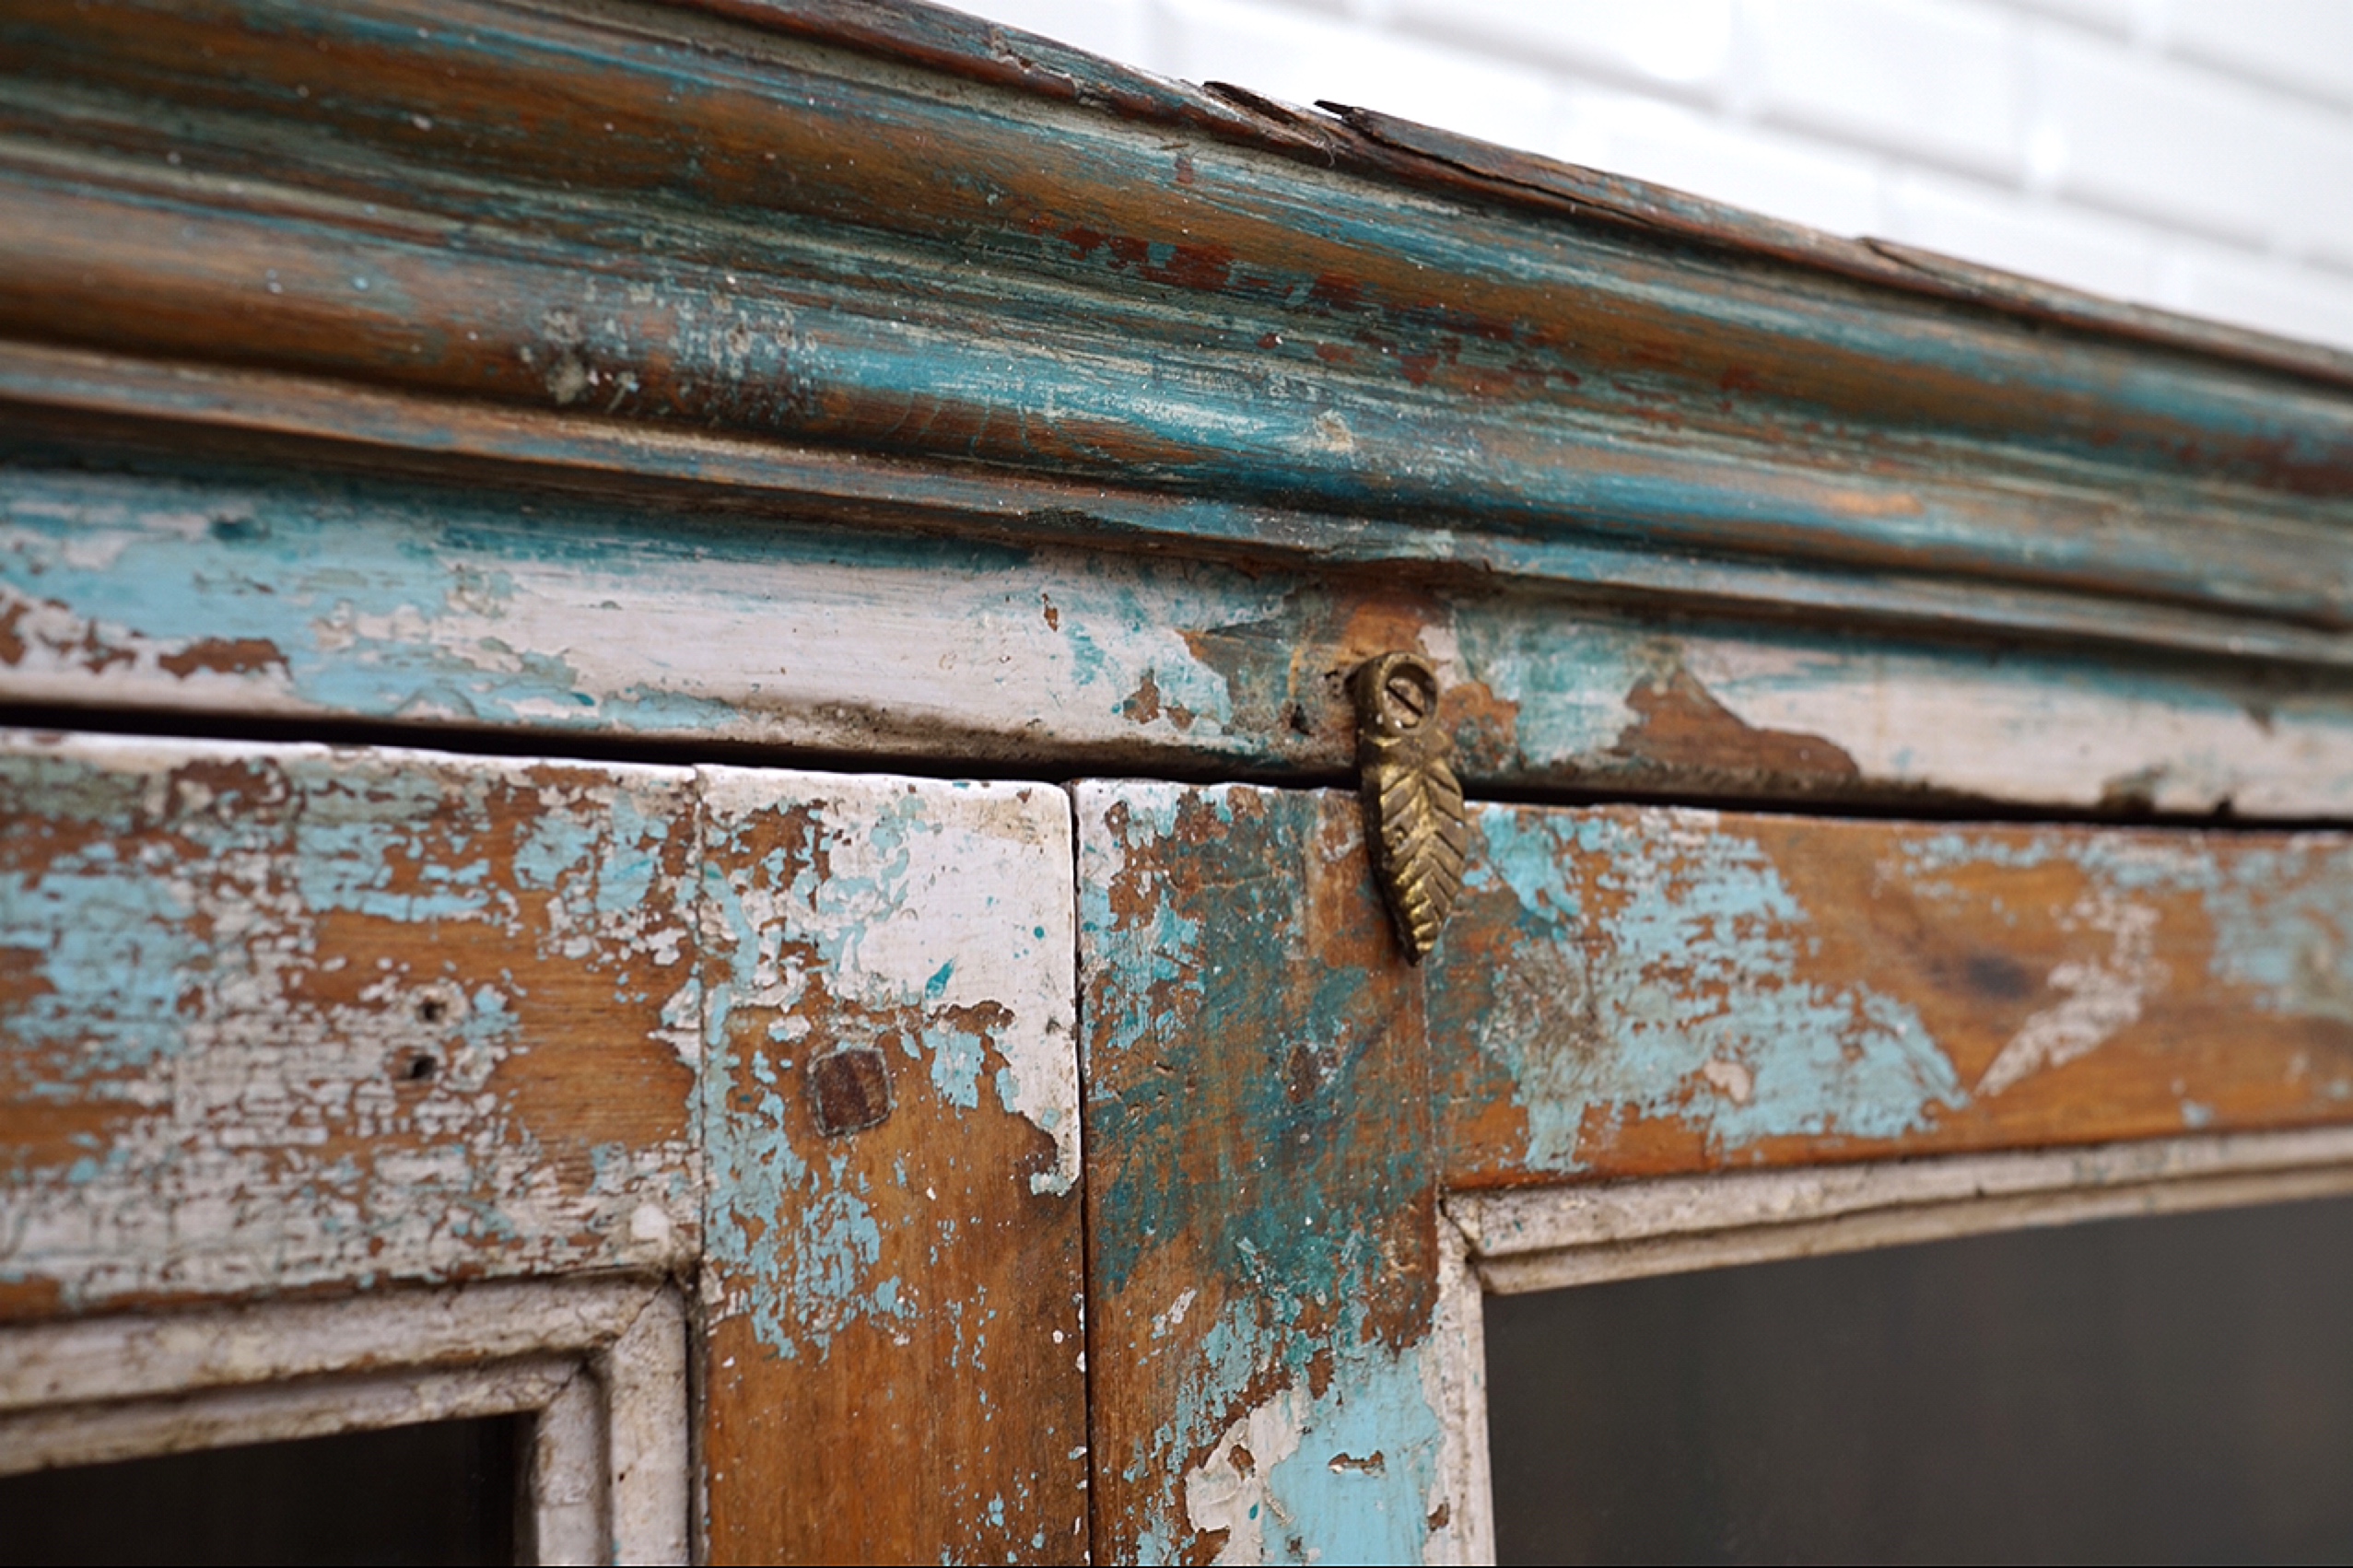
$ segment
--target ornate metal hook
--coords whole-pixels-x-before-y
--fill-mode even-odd
[[[1393,651],[1370,660],[1351,673],[1349,684],[1358,720],[1358,759],[1366,837],[1377,881],[1409,962],[1418,963],[1431,951],[1462,883],[1468,851],[1469,831],[1461,786],[1450,765],[1450,745],[1438,720],[1438,687],[1435,673],[1426,660],[1413,652]]]

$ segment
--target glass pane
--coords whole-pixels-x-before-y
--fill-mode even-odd
[[[1488,1300],[1487,1343],[1499,1548],[1503,1562],[2346,1560],[2353,1555],[2353,1199],[2110,1223]]]
[[[0,1563],[170,1563],[468,1564],[514,1562],[520,1459],[528,1429],[522,1417],[425,1424],[291,1442],[257,1445],[0,1478]]]

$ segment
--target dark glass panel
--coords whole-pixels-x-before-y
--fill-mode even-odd
[[[1500,1555],[1504,1562],[1867,1561],[2094,1562],[2353,1560],[2353,1199],[2109,1223],[1488,1300],[1489,1391]]]
[[[255,1445],[0,1478],[0,1564],[70,1563],[307,1564],[473,1564],[514,1562],[519,1468],[528,1425],[521,1417],[423,1424],[290,1442]]]

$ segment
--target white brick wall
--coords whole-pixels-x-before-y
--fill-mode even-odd
[[[2096,291],[2353,348],[2353,0],[963,0],[966,9],[1171,76],[1232,81],[1296,104],[1335,99],[1684,189],[1841,233],[1881,235]]]

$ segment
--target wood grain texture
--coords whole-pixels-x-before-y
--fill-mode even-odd
[[[193,467],[170,474],[61,468],[52,461],[0,469],[0,702],[236,715],[314,716],[544,734],[586,734],[1145,770],[1175,764],[1336,774],[1353,762],[1346,672],[1390,648],[1421,649],[1437,668],[1457,767],[1476,785],[1844,801],[1990,800],[2072,810],[2315,817],[2353,811],[2353,687],[2342,675],[2052,649],[2031,650],[1687,617],[1666,623],[1561,594],[1413,585],[1375,571],[1166,560],[1149,554],[854,527],[813,502],[755,524],[672,497],[638,503],[379,477]]]
[[[1439,1060],[1448,1186],[1630,1176],[2341,1123],[2353,1117],[2353,839],[2339,834],[2266,835],[1846,821],[1637,808],[1487,808],[1466,892],[1428,967],[1430,1032]]]
[[[1087,1559],[1085,1391],[1069,802],[1054,789],[707,768],[702,882],[708,1053],[705,1109],[709,1176],[702,1450],[708,1480],[708,1554],[710,1562],[1074,1562]],[[879,1124],[828,1137],[816,1117],[812,1071],[837,1052],[880,1052],[893,1107]]]
[[[1385,929],[1351,795],[1246,786],[1080,785],[1082,987],[1088,1132],[1097,1539],[1105,1555],[1154,1561],[1392,1560],[1456,1550],[1442,1502],[1444,1368],[1428,1355],[1436,1252],[1419,1215],[1434,1193],[2104,1143],[2193,1160],[2230,1135],[2353,1124],[2353,838],[2335,834],[2215,833],[1812,819],[1668,809],[1481,806],[1467,889],[1429,960],[1413,969]]]
[[[484,4],[94,6],[25,0],[0,32],[9,80],[0,97],[0,330],[16,336],[281,369],[524,406],[593,410],[627,427],[682,425],[1226,496],[1413,526],[1430,556],[1464,559],[1517,544],[1642,545],[1866,576],[1916,574],[2343,633],[2353,606],[2343,518],[2353,486],[2353,411],[2335,362],[2185,332],[2152,347],[2147,323],[2051,309],[1854,246],[1837,263],[1727,231],[1696,247],[1665,196],[1603,201],[1563,170],[1453,173],[1410,190],[1398,170],[1447,164],[1391,122],[1267,136],[1228,104],[1190,132],[1122,117],[1159,111],[1114,90],[1103,108],[938,76],[809,41],[825,29],[737,6],[755,25],[625,5],[557,12]],[[1299,161],[1318,141],[1352,150],[1345,168]]]
[[[20,1316],[136,1302],[616,1268],[661,1273],[693,1258],[700,1228],[694,1087],[698,1047],[691,919],[692,779],[684,770],[8,733],[0,753],[0,1314]]]
[[[197,462],[232,452],[293,469],[453,471],[471,486],[491,474],[510,486],[545,486],[597,499],[638,494],[754,519],[804,513],[834,522],[1034,543],[1052,541],[1323,572],[1364,568],[1440,590],[1488,591],[1504,582],[1660,608],[1673,604],[1945,634],[1996,632],[2198,655],[2233,664],[2278,661],[2331,668],[2353,663],[2353,642],[2326,628],[2187,603],[1939,575],[1931,564],[1845,569],[1789,551],[1783,557],[1659,551],[1643,541],[1563,528],[1520,533],[1467,530],[1427,510],[1393,518],[1355,511],[1338,519],[1299,502],[1154,487],[1148,467],[1111,484],[1002,467],[965,466],[665,423],[634,424],[619,440],[611,419],[591,410],[541,408],[376,388],[359,382],[181,360],[157,361],[57,345],[0,340],[0,402],[13,406],[8,448],[49,451],[39,436],[54,428],[79,462],[94,431],[105,445],[123,439]]]
[[[1097,1556],[1118,1562],[1410,1562],[1448,1559],[1459,1549],[1444,1416],[1450,1408],[1434,1324],[1438,1305],[1437,1176],[1417,973],[1404,963],[1371,883],[1353,799],[1233,787],[1091,783],[1079,786],[1082,982],[1089,1160],[1090,1325]]]
[[[1564,217],[1674,236],[1716,248],[1769,255],[1953,301],[1993,307],[2034,319],[2104,329],[2168,346],[2208,349],[2326,379],[2353,380],[2353,357],[2339,350],[2095,296],[1884,240],[1839,237],[1667,187],[1481,141],[1361,107],[1322,104],[1330,117],[1270,100],[1230,84],[1173,81],[965,12],[927,5],[855,0],[685,0],[699,8],[825,42],[839,43],[1053,99],[1110,108],[1125,117],[1187,127],[1284,152],[1298,158]]]

